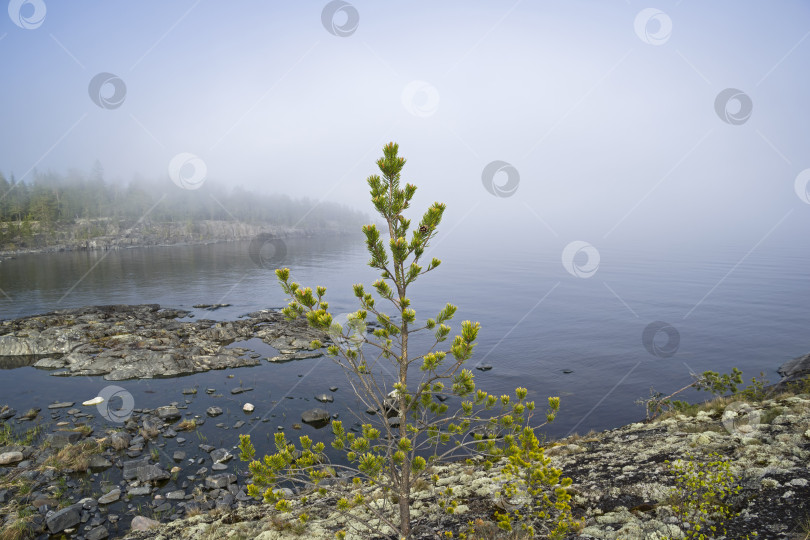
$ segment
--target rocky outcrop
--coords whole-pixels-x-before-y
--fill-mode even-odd
[[[743,538],[756,531],[757,538],[789,540],[801,531],[800,524],[810,511],[810,394],[767,400],[747,407],[737,401],[691,417],[680,415],[648,423],[637,423],[613,430],[558,440],[547,447],[546,454],[573,482],[569,490],[574,515],[585,523],[583,528],[566,539],[640,540],[684,537],[681,521],[675,515],[670,497],[676,477],[665,461],[683,460],[708,461],[713,451],[729,459],[731,471],[741,489],[728,503],[739,515],[725,524],[728,530],[727,538]],[[201,515],[162,525],[146,534],[133,531],[125,538],[167,540],[171,538],[203,539],[215,531],[218,536],[239,535],[256,539],[333,538],[336,531],[346,527],[346,517],[335,510],[333,498],[310,497],[305,506],[294,498],[294,507],[305,508],[309,517],[305,531],[283,530],[284,517],[270,506],[240,508],[224,514]],[[468,522],[478,519],[491,522],[500,500],[495,496],[499,485],[500,466],[485,472],[481,467],[457,463],[436,467],[438,490],[451,485],[460,504],[453,516],[439,510],[433,489],[417,493],[413,508],[415,539],[437,538],[445,531],[464,532]],[[359,514],[360,522],[371,522],[371,515]],[[350,533],[346,538],[362,538],[364,533]]]
[[[321,334],[308,328],[305,320],[288,322],[280,312],[267,310],[253,313],[237,321],[216,321],[205,319],[180,322],[175,319],[189,315],[189,311],[163,308],[155,304],[129,306],[121,305],[100,306],[60,310],[45,314],[0,322],[0,358],[23,358],[21,365],[33,365],[38,368],[55,370],[53,376],[103,375],[105,379],[114,381],[141,378],[170,377],[217,369],[258,365],[261,361],[247,349],[226,346],[236,341],[258,337],[277,348],[288,358],[321,356],[319,352],[301,352],[314,338],[325,339]]]

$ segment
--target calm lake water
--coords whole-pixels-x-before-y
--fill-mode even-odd
[[[807,330],[810,319],[810,280],[807,256],[788,247],[763,246],[746,256],[751,246],[729,247],[700,254],[663,250],[656,254],[601,247],[598,269],[588,280],[571,275],[561,263],[562,247],[517,249],[513,243],[480,246],[471,241],[433,245],[428,255],[442,258],[442,267],[420,278],[410,289],[418,319],[435,316],[448,300],[460,307],[452,324],[455,332],[463,320],[481,321],[481,329],[471,368],[481,362],[494,366],[490,371],[474,371],[479,387],[500,395],[525,385],[540,404],[550,395],[562,396],[561,413],[546,432],[553,436],[611,428],[644,418],[644,410],[634,401],[649,394],[650,386],[667,394],[691,382],[689,372],[742,370],[747,380],[763,371],[772,383],[778,380],[777,366],[810,350]],[[0,262],[0,285],[7,296],[0,298],[0,318],[5,319],[83,305],[153,303],[192,310],[197,318],[234,319],[253,310],[283,306],[286,301],[271,269],[258,266],[249,255],[249,243],[225,243],[199,246],[162,247],[104,252],[28,255]],[[241,405],[246,399],[258,405],[254,418],[270,417],[268,432],[300,420],[300,412],[319,404],[311,398],[332,385],[341,386],[329,411],[346,414],[354,402],[342,373],[326,358],[193,375],[177,380],[125,381],[118,384],[133,392],[137,407],[151,407],[182,400],[180,387],[199,386],[225,391],[225,423],[242,417]],[[377,273],[366,266],[368,255],[361,235],[352,238],[288,240],[284,256],[270,264],[291,267],[293,279],[306,286],[324,285],[334,314],[357,309],[350,285],[362,281],[370,292]],[[83,401],[110,383],[100,378],[57,378],[32,367],[0,371],[0,400],[21,409],[58,400]],[[657,320],[672,326],[658,332],[645,348],[642,337],[646,327]],[[197,303],[231,303],[230,307],[211,312],[191,308]],[[241,382],[255,391],[232,397],[227,389]],[[255,350],[267,357],[275,351],[254,339]],[[574,256],[573,263],[587,270],[586,254]],[[196,398],[203,412],[206,397],[201,391]],[[705,395],[694,392],[685,396],[697,401]],[[416,341],[417,352],[428,343],[424,339]]]

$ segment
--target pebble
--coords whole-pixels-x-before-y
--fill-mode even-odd
[[[248,413],[253,412],[255,408],[253,404],[249,403],[245,403],[243,406],[243,411]]]

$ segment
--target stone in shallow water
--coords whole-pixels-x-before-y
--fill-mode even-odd
[[[479,364],[476,366],[476,370],[477,369],[484,372],[488,371],[492,369],[492,365],[488,364]]]
[[[103,456],[96,454],[89,459],[88,464],[91,469],[104,469],[108,468],[113,464]]]
[[[178,419],[182,416],[180,412],[176,406],[164,406],[157,408],[156,412],[158,416],[161,420],[171,420]]]
[[[173,453],[173,460],[177,461],[181,461],[185,459],[186,457],[186,453],[178,450]]]
[[[233,429],[238,429],[245,425],[245,422],[240,420],[241,421],[238,421],[234,424]]]
[[[105,539],[109,537],[109,533],[107,529],[103,526],[97,526],[85,533],[85,540],[101,540]]]
[[[325,403],[333,402],[334,400],[333,396],[326,394],[321,394],[314,396],[317,401]]]
[[[239,394],[253,390],[253,388],[249,388],[237,387],[230,390],[231,394]]]
[[[114,489],[109,492],[103,496],[99,497],[98,502],[100,504],[109,504],[116,501],[120,499],[121,493],[121,489]]]
[[[221,408],[216,406],[210,406],[206,411],[206,412],[209,416],[214,417],[222,414],[223,412]]]
[[[52,534],[56,534],[76,525],[80,522],[80,511],[81,505],[72,505],[62,509],[51,514],[46,517],[46,525]]]
[[[55,403],[48,405],[48,409],[55,409],[73,407],[74,403],[75,402],[57,402],[59,403]]]
[[[97,405],[103,402],[104,398],[100,396],[91,399],[83,402],[82,405],[86,406],[90,406]]]
[[[245,403],[243,406],[243,411],[248,413],[253,412],[255,408],[253,404],[249,403]]]
[[[226,488],[230,484],[236,482],[236,476],[231,473],[221,473],[219,474],[213,475],[206,478],[205,484],[208,489],[219,489]]]
[[[210,454],[212,459],[216,462],[226,463],[232,459],[233,455],[224,448],[213,450]]]
[[[228,469],[228,465],[221,463],[217,462],[212,465],[212,470],[217,471],[229,470]]]
[[[185,491],[183,490],[176,490],[170,492],[166,494],[166,498],[170,500],[177,500],[184,499],[185,497]]]
[[[326,410],[318,408],[314,408],[306,411],[302,414],[302,422],[310,424],[323,424],[328,423],[330,418],[330,414]]]

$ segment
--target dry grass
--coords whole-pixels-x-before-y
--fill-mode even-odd
[[[97,440],[91,439],[82,441],[74,445],[69,444],[59,450],[54,454],[48,457],[43,464],[44,467],[52,467],[60,471],[66,469],[72,469],[76,471],[86,471],[89,466],[89,459],[92,455],[101,453],[103,451],[106,439]]]
[[[184,420],[179,423],[174,427],[175,431],[191,431],[197,428],[197,424],[195,419],[191,419],[189,420]]]

